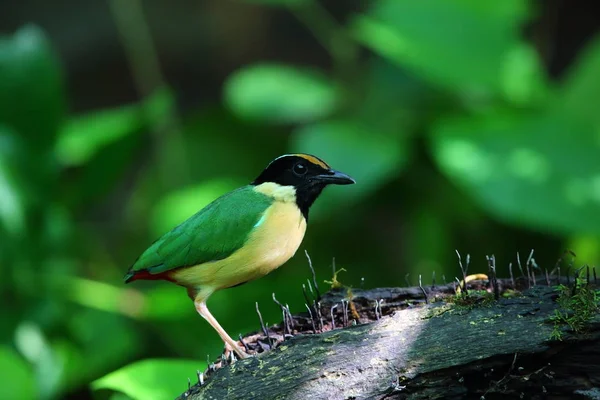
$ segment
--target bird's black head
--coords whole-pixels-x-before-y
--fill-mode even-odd
[[[329,165],[322,160],[312,155],[304,154],[291,154],[281,156],[272,161],[252,183],[254,185],[259,185],[270,182],[283,186],[292,186],[295,190],[296,201],[305,218],[308,218],[308,210],[319,195],[326,186],[332,184],[343,185],[355,183],[354,179],[343,173],[332,169]]]

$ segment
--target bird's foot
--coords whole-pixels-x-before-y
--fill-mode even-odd
[[[238,346],[234,348],[227,343],[225,345],[225,354],[228,360],[232,363],[234,362],[236,358],[240,359],[244,359],[252,357],[252,355],[247,353]]]

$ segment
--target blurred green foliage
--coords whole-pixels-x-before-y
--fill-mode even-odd
[[[153,398],[175,398],[181,394],[181,388],[180,381],[181,377],[196,369],[203,370],[207,366],[196,360],[183,360],[149,359],[131,364],[117,371],[111,373],[93,382],[92,387],[97,390],[106,389],[120,391],[132,398],[148,399]]]
[[[319,118],[328,116],[333,111],[337,104],[339,95],[334,86],[328,79],[315,73],[290,66],[264,64],[247,67],[232,75],[229,79],[224,89],[225,95],[225,101],[234,113],[245,118],[251,118],[261,121],[300,123],[313,121]]]
[[[167,283],[147,282],[125,287],[120,279],[133,260],[157,237],[220,195],[251,180],[274,156],[293,151],[312,152],[357,179],[357,186],[329,189],[312,210],[310,229],[302,247],[312,254],[321,280],[330,279],[330,257],[347,270],[340,280],[355,287],[363,276],[369,286],[404,284],[404,274],[455,274],[453,249],[462,245],[461,252],[495,253],[508,261],[514,252],[531,248],[508,233],[517,232],[524,241],[533,231],[548,235],[547,242],[573,246],[592,263],[597,260],[600,231],[600,119],[596,110],[600,94],[600,37],[590,43],[560,82],[550,80],[534,46],[519,31],[536,13],[527,1],[425,0],[410,2],[378,0],[340,25],[316,0],[249,1],[259,7],[270,5],[296,16],[327,50],[332,62],[329,70],[262,60],[234,71],[222,85],[223,97],[200,109],[179,112],[174,89],[161,86],[141,101],[75,115],[68,113],[65,69],[42,29],[29,25],[0,38],[0,291],[4,302],[1,325],[0,364],[5,383],[0,388],[0,399],[60,398],[68,393],[86,394],[91,380],[99,398],[115,391],[134,399],[173,398],[204,366],[206,353],[214,357],[223,349],[217,335],[195,312],[184,291]],[[302,311],[301,285],[309,275],[301,250],[289,265],[259,281],[213,296],[208,306],[231,334],[256,330],[253,302],[258,300],[268,323],[281,319],[269,300],[273,291],[295,311]],[[546,248],[552,262],[563,250]]]

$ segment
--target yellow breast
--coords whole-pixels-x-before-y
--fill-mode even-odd
[[[306,221],[295,202],[276,200],[269,208],[258,223],[245,245],[224,260],[215,261],[177,271],[172,276],[175,281],[185,282],[187,286],[193,285],[207,295],[219,289],[230,287],[261,277],[282,265],[294,255],[302,242],[306,229]]]
[[[255,265],[259,271],[260,276],[267,274],[287,261],[295,254],[303,239],[306,229],[306,221],[295,203],[283,202],[275,202],[265,214],[262,220],[249,239],[248,243],[245,247],[248,251],[251,259],[255,260]]]

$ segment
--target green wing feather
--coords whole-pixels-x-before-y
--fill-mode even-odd
[[[224,259],[243,246],[252,230],[259,221],[265,211],[272,203],[272,199],[261,193],[254,191],[252,186],[245,186],[222,196],[157,240],[141,255],[130,269],[124,279],[127,283],[138,273],[144,271],[154,276],[177,268],[196,265],[211,261]]]

